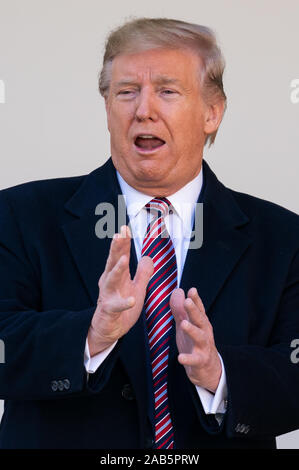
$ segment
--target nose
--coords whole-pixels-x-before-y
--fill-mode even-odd
[[[155,103],[155,98],[153,95],[152,91],[144,89],[142,90],[141,90],[138,98],[137,103],[135,115],[137,120],[140,121],[149,120],[156,121],[157,119],[157,113]]]

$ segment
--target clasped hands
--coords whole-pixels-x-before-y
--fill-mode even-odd
[[[109,253],[104,271],[99,280],[99,296],[96,309],[88,333],[89,352],[93,356],[107,348],[128,332],[138,319],[142,310],[146,293],[146,288],[154,269],[152,259],[146,255],[139,260],[135,276],[131,279],[129,267],[131,240],[131,235],[129,227],[123,225],[119,234],[115,234],[112,240]],[[200,386],[214,393],[218,386],[222,371],[221,362],[215,345],[212,325],[206,315],[203,304],[197,292],[196,288],[192,287],[187,293],[186,299],[183,289],[177,288],[171,293],[170,305],[176,324],[176,342],[179,353],[178,362],[184,366],[187,376],[194,385]]]

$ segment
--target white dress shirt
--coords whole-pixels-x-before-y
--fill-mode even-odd
[[[177,192],[167,198],[171,204],[169,213],[165,218],[165,223],[175,249],[177,264],[178,286],[180,285],[183,270],[193,226],[195,206],[199,196],[202,186],[203,178],[202,171],[191,181]],[[118,180],[126,202],[126,207],[128,215],[136,252],[137,260],[141,258],[141,253],[144,236],[149,220],[149,214],[145,206],[153,197],[140,192],[128,185],[117,171]],[[222,372],[219,384],[214,394],[202,387],[195,386],[206,414],[214,414],[219,424],[226,410],[227,396],[227,386],[224,365],[221,356],[219,355],[222,367]],[[101,364],[113,349],[117,342],[105,350],[91,358],[89,352],[88,342],[86,339],[86,344],[84,358],[85,367],[88,373],[94,373]]]

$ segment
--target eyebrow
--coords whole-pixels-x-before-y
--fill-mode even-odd
[[[154,84],[161,85],[172,85],[170,84],[178,85],[182,87],[183,87],[181,81],[177,79],[162,75],[158,75],[153,81]],[[126,78],[123,79],[115,83],[115,87],[128,86],[133,86],[131,85],[139,86],[140,84],[139,82],[134,79]]]

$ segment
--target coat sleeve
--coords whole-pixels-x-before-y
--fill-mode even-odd
[[[266,439],[299,429],[299,361],[292,345],[299,344],[299,250],[293,257],[280,301],[269,343],[266,347],[253,345],[235,346],[227,345],[217,346],[225,366],[228,391],[228,407],[225,422],[225,431],[228,437]],[[293,341],[297,339],[297,343]]]
[[[36,267],[32,263],[26,251],[18,225],[17,220],[12,211],[4,190],[0,195],[0,336],[2,348],[4,355],[0,364],[0,398],[12,400],[35,400],[64,398],[70,394],[84,395],[98,393],[108,380],[118,353],[117,347],[105,360],[92,379],[87,382],[87,374],[84,365],[84,349],[89,326],[96,306],[79,311],[63,310],[59,309],[55,310],[41,311],[40,281]]]

